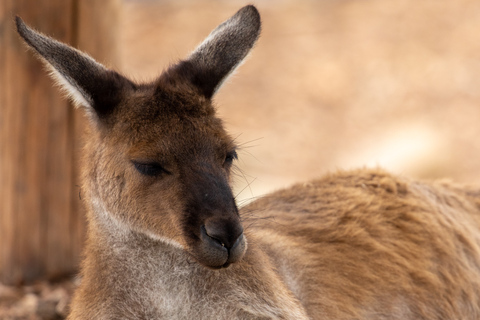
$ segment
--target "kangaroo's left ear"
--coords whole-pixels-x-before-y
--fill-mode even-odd
[[[254,6],[250,5],[242,8],[237,13],[214,29],[211,33],[194,51],[186,60],[173,67],[173,70],[189,80],[206,98],[211,98],[231,72],[241,63],[254,45],[259,36],[261,27],[261,22],[259,13]]]
[[[118,104],[124,91],[129,89],[134,88],[134,84],[127,79],[116,72],[108,69],[86,54],[69,46],[35,31],[26,25],[21,18],[16,17],[16,24],[18,32],[28,45],[36,51],[41,59],[50,70],[51,75],[74,102],[78,106],[86,107],[88,114],[93,114],[101,119],[109,115]]]

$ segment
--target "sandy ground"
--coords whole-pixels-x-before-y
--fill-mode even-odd
[[[449,178],[464,183],[480,183],[480,34],[480,2],[473,0],[362,0],[290,0],[226,1],[216,0],[139,1],[125,0],[120,31],[121,51],[120,70],[140,81],[153,79],[168,65],[186,56],[217,25],[246,3],[254,3],[262,13],[263,25],[262,37],[249,59],[224,86],[216,97],[219,115],[225,120],[228,129],[241,145],[236,191],[241,204],[269,191],[299,181],[311,179],[333,170],[367,166],[381,166],[400,174],[423,179]],[[73,285],[71,281],[55,283],[42,282],[25,288],[0,287],[0,319],[60,319],[64,317]]]
[[[75,287],[75,282],[68,279],[56,282],[41,281],[34,284],[22,287],[10,287],[0,284],[0,320],[56,320],[65,319],[68,312],[68,306],[73,291]]]

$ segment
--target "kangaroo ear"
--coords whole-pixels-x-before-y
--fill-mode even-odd
[[[211,33],[194,51],[187,60],[182,62],[174,68],[178,72],[184,76],[187,76],[190,80],[207,98],[211,98],[231,72],[241,63],[254,45],[259,36],[261,25],[260,16],[257,10],[254,6],[250,5],[242,8],[233,16],[221,24],[215,29]]]
[[[34,49],[51,72],[52,77],[74,102],[78,106],[85,107],[89,113],[93,113],[101,118],[111,113],[120,100],[122,92],[127,87],[133,87],[133,84],[128,80],[114,71],[108,69],[86,54],[67,45],[53,39],[33,30],[24,23],[22,19],[17,16],[16,21],[17,31],[29,46]]]

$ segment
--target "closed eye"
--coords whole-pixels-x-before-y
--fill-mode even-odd
[[[170,172],[163,168],[163,166],[156,162],[148,162],[136,161],[132,161],[133,164],[136,170],[142,174],[148,176],[152,176],[154,177],[159,176],[163,174],[170,174]]]
[[[226,155],[224,163],[226,165],[230,165],[232,164],[234,160],[238,159],[238,155],[237,155],[236,151],[230,151],[232,152],[228,152]]]

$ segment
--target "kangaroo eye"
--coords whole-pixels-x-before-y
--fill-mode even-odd
[[[144,175],[149,176],[158,176],[164,173],[169,174],[171,173],[169,172],[162,167],[159,163],[153,162],[142,162],[132,161],[137,171]]]
[[[230,165],[236,159],[238,159],[238,155],[237,155],[236,151],[231,151],[226,154],[225,161],[225,165]]]

